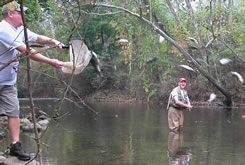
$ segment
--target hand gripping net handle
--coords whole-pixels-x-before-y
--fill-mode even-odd
[[[88,48],[86,44],[81,40],[71,40],[69,43],[69,53],[70,61],[64,62],[62,69],[63,72],[66,73],[72,74],[77,74],[81,73],[84,69],[89,63],[92,57],[92,53],[91,52]]]

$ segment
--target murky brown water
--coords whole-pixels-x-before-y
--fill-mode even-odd
[[[72,104],[66,103],[60,113],[70,112],[70,114],[57,122],[52,121],[48,130],[42,140],[45,143],[50,147],[43,149],[43,161],[45,165],[125,165],[131,164],[134,165],[157,165],[180,164],[185,165],[189,164],[194,165],[243,165],[245,160],[245,120],[241,116],[245,114],[245,110],[239,109],[232,110],[230,114],[219,108],[197,108],[192,110],[192,112],[185,112],[185,117],[184,128],[181,134],[169,133],[167,123],[167,113],[163,107],[159,105],[122,105],[98,103],[93,105],[94,109],[100,113],[96,115],[87,110],[78,108]],[[53,110],[57,108],[57,103],[50,101],[40,101],[34,104],[52,115]],[[28,134],[22,134],[21,138],[28,152],[35,152],[35,142],[30,138]],[[0,142],[2,144],[1,149],[7,145],[6,140]]]

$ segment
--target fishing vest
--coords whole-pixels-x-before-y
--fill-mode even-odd
[[[188,103],[188,96],[186,91],[185,90],[181,90],[183,91],[183,95],[182,96],[181,91],[179,87],[177,87],[177,90],[178,100],[186,104]],[[185,109],[186,107],[181,106],[175,103],[174,99],[172,95],[172,94],[171,92],[170,99],[170,106],[171,106],[177,109]]]

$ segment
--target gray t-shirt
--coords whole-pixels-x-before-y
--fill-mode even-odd
[[[16,48],[22,45],[25,45],[25,40],[23,26],[22,26],[18,28],[17,29],[4,20],[0,22],[0,68],[4,66],[4,64],[8,62],[13,58],[19,54],[19,52]],[[17,71],[19,63],[19,62],[20,61],[16,60],[2,70],[0,72],[0,85],[14,85],[17,79]],[[36,33],[32,32],[29,30],[27,30],[28,37],[28,41],[36,41],[38,36]]]

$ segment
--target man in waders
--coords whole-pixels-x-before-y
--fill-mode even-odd
[[[169,98],[169,102],[167,107],[168,113],[168,121],[169,129],[172,131],[178,131],[183,127],[184,117],[183,111],[186,110],[190,110],[192,107],[190,103],[189,98],[187,94],[187,91],[183,89],[186,87],[186,79],[184,78],[179,78],[178,83],[178,87],[174,88],[171,93]]]

